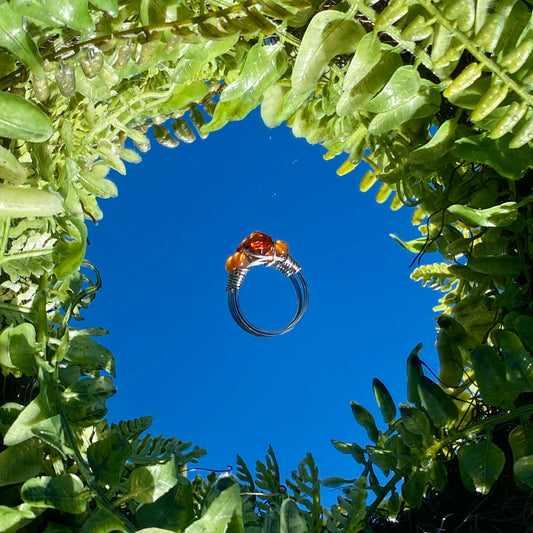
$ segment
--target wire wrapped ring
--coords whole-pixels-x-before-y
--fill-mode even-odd
[[[263,337],[271,337],[281,335],[291,330],[301,319],[307,310],[308,302],[308,289],[306,281],[301,272],[301,267],[288,252],[288,245],[283,241],[274,242],[270,236],[256,231],[244,240],[236,249],[236,253],[227,260],[226,265],[229,276],[226,289],[228,294],[228,304],[232,317],[241,328],[252,335]],[[259,328],[250,323],[243,314],[239,304],[238,293],[246,275],[252,268],[259,265],[271,266],[285,275],[292,283],[295,289],[297,300],[297,309],[293,318],[283,329],[271,331]]]

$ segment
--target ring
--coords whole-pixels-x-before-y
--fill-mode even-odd
[[[226,266],[229,276],[227,287],[229,309],[233,318],[240,327],[251,334],[262,337],[271,337],[281,335],[291,330],[301,319],[307,310],[308,302],[308,289],[307,284],[301,272],[301,267],[288,252],[289,248],[285,241],[278,240],[274,242],[270,236],[255,230],[251,235],[245,238],[237,248],[235,253],[227,259]],[[239,305],[238,292],[247,273],[254,267],[259,265],[273,267],[289,278],[295,288],[297,300],[297,309],[295,315],[286,327],[274,331],[264,330],[253,325],[244,316]]]

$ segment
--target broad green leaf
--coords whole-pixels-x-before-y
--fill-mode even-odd
[[[117,17],[119,10],[118,0],[89,0],[92,5],[101,10],[105,12],[112,17]]]
[[[30,439],[11,447],[9,447],[0,453],[0,486],[10,485],[23,482],[30,478],[35,476],[43,470],[44,454],[42,445],[35,439]]]
[[[34,19],[32,21],[38,24],[54,28],[55,27],[60,27],[61,23],[53,20],[45,9],[42,0],[10,0],[9,3],[14,11],[26,18]]]
[[[501,473],[505,464],[505,456],[501,449],[489,440],[484,440],[477,443],[471,443],[460,446],[458,453],[459,466],[462,480],[466,488],[477,492],[484,495],[488,493],[493,485],[497,480]]]
[[[242,514],[242,506],[239,485],[235,480],[211,502],[201,518],[197,520],[185,529],[185,533],[244,533],[243,519]]]
[[[353,53],[365,31],[361,24],[355,21],[352,16],[330,9],[316,14],[308,25],[301,43],[294,65],[291,79],[293,94],[298,95],[307,93],[315,88],[320,77],[331,60],[337,55]]]
[[[429,253],[437,251],[437,247],[436,242],[432,242],[426,237],[419,238],[409,241],[404,241],[394,234],[390,234],[390,237],[397,242],[401,246],[408,251],[414,253],[418,253],[422,252]]]
[[[7,49],[10,52],[39,78],[45,78],[42,59],[36,45],[25,28],[22,15],[14,10],[11,6],[9,2],[0,3],[0,47]],[[1,132],[0,136],[5,136]],[[0,117],[3,115],[0,111]]]
[[[377,442],[379,439],[379,432],[375,423],[374,417],[372,415],[368,410],[358,403],[353,400],[350,404],[354,417],[359,424],[364,427],[367,432],[368,436],[373,442]]]
[[[447,468],[442,460],[437,458],[433,458],[429,463],[428,467],[426,471],[428,475],[431,485],[438,490],[442,491],[445,489],[448,477],[448,473]]]
[[[307,523],[305,519],[294,500],[287,498],[283,500],[280,511],[280,533],[308,533],[308,528]]]
[[[533,164],[533,150],[529,145],[525,145],[519,148],[511,149],[508,145],[509,141],[506,136],[499,139],[490,139],[487,133],[483,133],[474,136],[464,137],[456,141],[452,150],[453,155],[458,158],[470,162],[484,164],[492,167],[501,175],[512,180],[517,180],[523,177],[525,173]]]
[[[406,65],[397,69],[381,91],[365,105],[365,110],[375,113],[381,113],[398,107],[408,102],[416,96],[422,85],[422,80],[416,68],[411,65]]]
[[[7,446],[13,446],[33,437],[32,428],[34,425],[48,418],[52,413],[48,397],[45,388],[42,388],[37,397],[24,408],[18,416],[7,432],[4,437],[4,444]]]
[[[510,431],[508,439],[513,455],[513,459],[515,462],[519,459],[526,456],[533,456],[533,425],[529,423],[519,424]]]
[[[0,137],[4,137],[24,140],[32,142],[43,142],[49,139],[53,131],[53,126],[51,120],[38,106],[19,96],[8,92],[0,92]],[[0,4],[0,8],[9,4]]]
[[[533,317],[528,316],[524,315],[519,315],[513,319],[512,325],[519,336],[521,341],[525,344],[530,351],[533,351]]]
[[[63,391],[62,395],[66,402],[69,402],[74,404],[81,403],[90,403],[95,401],[107,399],[115,394],[117,390],[110,376],[100,376],[95,378],[87,377],[77,381]]]
[[[43,0],[43,5],[53,19],[61,23],[66,27],[81,31],[90,30],[95,26],[89,13],[87,0]]]
[[[417,471],[408,476],[401,489],[403,497],[409,505],[416,508],[420,507],[424,495],[427,482],[427,474],[422,471]]]
[[[13,153],[2,147],[0,147],[0,178],[4,181],[15,185],[19,185],[25,181],[27,173],[24,167],[20,163]]]
[[[387,424],[391,424],[394,420],[396,416],[396,407],[392,398],[388,390],[382,382],[378,379],[374,377],[372,384],[373,392],[383,417],[384,422]]]
[[[174,459],[162,464],[136,468],[130,476],[130,495],[136,500],[141,503],[153,503],[175,486],[179,477]]]
[[[33,508],[29,505],[24,503],[14,508],[3,505],[0,505],[0,531],[3,532],[14,533],[22,530],[24,526],[30,523],[41,513],[41,510]]]
[[[189,83],[202,69],[206,65],[215,58],[223,54],[232,48],[238,39],[238,34],[226,40],[212,41],[203,42],[199,44],[187,44],[180,53],[180,57],[175,69],[173,71],[173,77],[172,81],[178,86]]]
[[[68,351],[66,358],[72,362],[78,364],[83,370],[105,370],[110,373],[114,378],[115,374],[115,361],[110,351],[106,348],[90,338],[86,336],[77,336],[71,339]]]
[[[428,417],[422,410],[407,403],[399,403],[399,408],[403,424],[407,430],[416,435],[420,435],[424,440],[430,437],[432,430]]]
[[[158,113],[165,115],[174,113],[184,108],[191,103],[201,101],[209,92],[209,87],[203,80],[192,80],[185,84],[180,85],[175,88],[170,98],[157,109]]]
[[[518,336],[512,332],[507,330],[500,330],[494,333],[495,341],[503,356],[506,370],[506,375],[507,379],[518,392],[533,392],[533,357],[524,347]]]
[[[362,447],[355,443],[348,443],[332,439],[331,441],[335,449],[345,454],[351,454],[358,463],[363,464],[365,463],[364,450]]]
[[[35,359],[38,355],[35,329],[31,323],[27,322],[14,326],[9,326],[0,332],[0,368],[5,375],[11,373],[19,377],[22,373],[26,375],[34,375],[36,368]]]
[[[519,275],[522,270],[526,268],[519,257],[507,255],[506,256],[484,257],[471,257],[468,261],[467,266],[475,272],[486,274],[493,276],[497,276],[514,277]]]
[[[123,467],[131,452],[132,446],[123,436],[113,431],[109,436],[100,440],[93,442],[87,450],[87,459],[94,475],[101,484],[112,486],[119,482]]]
[[[253,109],[259,105],[259,101],[249,101],[245,103],[237,99],[232,101],[219,102],[216,106],[212,121],[206,125],[202,127],[202,131],[206,133],[212,132],[222,128],[230,121],[238,121],[244,119]]]
[[[34,436],[58,450],[65,458],[68,454],[72,454],[74,453],[71,447],[66,444],[65,428],[61,419],[61,415],[56,415],[45,419],[32,425],[31,431]]]
[[[283,74],[287,68],[287,55],[284,48],[280,44],[263,46],[259,41],[248,53],[242,70],[238,78],[225,88],[220,96],[220,102],[228,101],[238,99],[244,102],[257,102],[262,98],[264,91],[277,81]]]
[[[407,359],[407,397],[408,401],[419,407],[421,403],[418,391],[418,378],[423,375],[423,371],[421,362],[418,356],[422,349],[423,346],[420,342],[411,352]]]
[[[100,508],[91,512],[89,517],[83,524],[80,533],[114,533],[118,532],[123,533],[130,533],[130,530],[124,523],[117,514],[110,511],[104,508]]]
[[[533,488],[533,455],[523,457],[519,458],[514,464],[513,469],[514,474],[519,481],[526,485],[530,488]]]
[[[516,202],[505,202],[505,203],[486,209],[476,209],[459,204],[451,205],[448,209],[449,212],[457,216],[462,222],[471,227],[503,227],[508,226],[514,222],[518,215],[518,207]]]
[[[69,513],[76,514],[83,513],[87,507],[87,499],[89,495],[81,480],[75,474],[66,474],[57,477],[44,476],[28,479],[23,485],[21,489],[21,496],[24,502],[36,507],[52,508]]]
[[[63,199],[58,193],[27,187],[22,187],[3,184],[0,184],[0,217],[8,217],[19,218],[35,216],[38,217],[55,215],[63,211]]]
[[[137,511],[136,516],[139,526],[143,527],[162,528],[166,530],[177,531],[183,531],[191,524],[194,519],[193,496],[192,486],[189,480],[182,476],[178,476],[176,485],[165,494],[153,503],[143,504]]]
[[[481,395],[484,401],[488,404],[506,408],[510,407],[518,395],[517,391],[510,387],[510,383],[506,379],[506,369],[503,361],[498,354],[495,349],[488,345],[484,344],[479,346],[472,351],[471,356],[472,364],[475,374],[477,384]]]
[[[351,61],[343,81],[343,90],[348,91],[358,84],[372,69],[381,59],[381,42],[377,33],[373,31],[364,35],[357,46],[355,53]]]
[[[368,128],[369,132],[375,135],[385,133],[413,119],[423,118],[434,114],[440,105],[440,93],[433,84],[424,80],[422,86],[417,95],[391,109],[378,114],[371,121]]]
[[[460,340],[465,334],[464,329],[455,321],[447,321],[441,325],[438,332],[436,346],[439,358],[440,367],[439,368],[439,379],[445,387],[449,388],[456,387],[460,384],[464,372]]]
[[[435,425],[440,428],[448,428],[454,426],[457,421],[459,411],[454,401],[444,392],[440,386],[425,376],[421,376],[418,381],[418,388],[420,397],[424,408]]]

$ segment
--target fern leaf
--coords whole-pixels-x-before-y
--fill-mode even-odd
[[[410,277],[416,281],[421,281],[422,285],[444,292],[449,292],[457,281],[456,277],[448,270],[448,265],[445,263],[435,263],[431,265],[423,265],[415,269]]]
[[[149,433],[142,439],[137,438],[132,444],[132,451],[129,460],[135,464],[140,464],[144,465],[165,462],[174,457],[178,465],[183,465],[190,462],[197,462],[198,458],[206,454],[205,450],[195,445],[192,450],[186,451],[192,446],[192,442],[183,442],[174,437],[167,439],[163,438],[162,435],[152,438]]]
[[[137,438],[142,433],[148,429],[152,423],[153,417],[149,416],[144,416],[132,420],[126,421],[121,421],[117,424],[111,424],[110,430],[114,432],[118,432],[130,442]]]

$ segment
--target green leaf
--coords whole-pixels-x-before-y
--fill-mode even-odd
[[[192,486],[189,480],[182,476],[178,476],[176,485],[170,490],[156,501],[152,503],[143,504],[137,511],[136,516],[140,527],[154,527],[174,531],[183,531],[191,524],[194,519],[193,496]]]
[[[58,279],[62,279],[78,271],[85,256],[86,245],[87,241],[87,227],[83,221],[75,218],[73,215],[67,219],[62,221],[68,233],[69,239],[63,238],[56,245],[54,251],[55,256],[54,273]]]
[[[281,506],[280,513],[280,533],[307,533],[308,529],[307,522],[294,501],[289,498],[285,498]]]
[[[33,437],[32,428],[34,425],[46,419],[52,414],[48,398],[47,399],[46,389],[42,388],[37,397],[22,410],[3,438],[5,446],[13,446]]]
[[[530,351],[533,351],[533,317],[528,316],[524,315],[519,315],[513,319],[512,324],[513,327],[519,336],[521,341],[525,344]]]
[[[32,434],[39,439],[58,450],[65,458],[70,454],[71,455],[74,453],[70,446],[66,445],[65,429],[61,419],[61,415],[55,415],[32,425],[31,430]]]
[[[506,369],[504,363],[494,348],[485,344],[479,346],[472,351],[471,356],[472,364],[480,393],[484,401],[489,404],[505,408],[511,407],[518,394],[517,391],[510,387],[510,383],[506,381]]]
[[[425,376],[421,376],[418,381],[418,388],[423,407],[428,413],[433,423],[440,428],[448,428],[454,426],[459,415],[459,411],[455,403],[450,396],[445,393],[440,386]]]
[[[176,485],[179,476],[174,459],[162,464],[136,468],[130,476],[130,495],[139,502],[144,503],[153,503]]]
[[[506,256],[482,257],[471,257],[468,261],[467,266],[475,272],[496,276],[515,277],[519,275],[525,267],[520,258],[516,256],[504,255]]]
[[[427,474],[422,471],[417,471],[408,476],[401,489],[403,497],[409,505],[416,508],[420,507],[424,495],[427,482]]]
[[[126,461],[131,453],[131,445],[123,436],[113,431],[109,436],[105,438],[92,443],[87,450],[87,459],[94,475],[101,484],[112,486],[119,482],[122,471]]]
[[[453,155],[457,158],[470,162],[487,165],[493,168],[501,175],[512,180],[517,180],[523,177],[528,168],[533,167],[533,151],[528,144],[519,148],[510,149],[508,145],[508,140],[506,136],[499,139],[489,139],[486,132],[478,135],[468,137],[464,137],[456,141],[452,150]]]
[[[366,76],[381,59],[381,42],[378,36],[377,32],[371,32],[364,35],[357,46],[355,53],[351,61],[343,81],[343,91],[349,91],[365,78]]]
[[[32,506],[24,503],[14,508],[8,507],[0,504],[0,532],[13,533],[18,531],[22,531],[24,526],[32,522],[40,513],[39,509],[32,508]]]
[[[83,370],[105,370],[115,377],[115,361],[110,351],[87,336],[77,336],[70,340],[70,343],[66,358],[70,361],[79,365]]]
[[[480,441],[482,442],[466,444],[460,447],[458,453],[458,458],[461,477],[466,488],[477,492],[484,495],[488,493],[493,485],[497,480],[501,473],[505,464],[505,456],[501,449],[489,440]]]
[[[43,476],[29,479],[23,485],[21,489],[21,496],[25,503],[28,503],[36,507],[52,508],[69,513],[78,514],[85,512],[87,505],[87,501],[88,493],[81,480],[73,474],[67,474],[55,477]]]
[[[73,404],[82,403],[90,403],[101,400],[107,399],[115,394],[117,390],[110,376],[100,376],[95,378],[89,377],[79,380],[75,382],[63,391],[62,395],[65,401]]]
[[[500,351],[503,356],[506,370],[506,378],[518,392],[533,392],[533,358],[525,348],[517,335],[510,331],[506,330],[498,330],[494,335],[495,342]]]
[[[230,478],[227,486],[211,502],[201,518],[194,522],[185,529],[185,533],[244,533],[243,519],[242,514],[242,506],[239,485],[236,481]]]
[[[412,253],[418,253],[422,252],[429,253],[437,251],[437,247],[436,242],[431,242],[431,240],[426,237],[419,238],[409,241],[404,241],[394,234],[390,234],[390,237],[406,250]]]
[[[14,326],[9,326],[0,332],[0,367],[5,375],[11,373],[17,376],[24,374],[29,376],[35,374],[35,358],[38,354],[35,329],[31,323],[27,322]]]
[[[0,486],[10,485],[23,482],[30,478],[35,476],[41,472],[43,468],[44,456],[43,446],[35,439],[30,439],[16,445],[9,447],[0,453]]]
[[[530,488],[533,488],[533,454],[528,456],[522,457],[515,462],[513,466],[513,470],[514,474],[518,480]]]
[[[203,80],[192,80],[187,83],[177,86],[172,93],[168,100],[157,108],[158,114],[167,115],[177,112],[192,103],[201,101],[209,92],[209,87]]]
[[[0,146],[0,178],[4,181],[6,181],[12,184],[19,185],[25,181],[27,172],[12,152]]]
[[[379,432],[375,423],[374,417],[372,415],[368,410],[358,403],[353,400],[350,404],[354,417],[359,424],[366,429],[368,436],[373,442],[377,442],[379,439]]]
[[[389,392],[383,383],[378,379],[374,377],[372,384],[373,391],[377,402],[382,414],[384,422],[387,424],[391,424],[395,420],[396,414],[396,407],[392,398]]]
[[[422,79],[422,84],[416,96],[411,97],[407,100],[392,100],[396,104],[387,110],[376,115],[370,123],[368,128],[369,132],[375,135],[385,133],[411,120],[425,117],[433,115],[439,107],[441,102],[440,93],[435,85]]]
[[[0,137],[4,137],[24,140],[32,142],[43,142],[49,139],[53,131],[53,126],[51,120],[39,107],[25,99],[15,94],[4,92],[0,92]],[[9,4],[0,4],[0,8]]]
[[[506,203],[485,209],[476,209],[459,204],[452,205],[447,209],[450,213],[455,215],[465,224],[470,227],[505,227],[511,225],[516,219],[518,215],[518,207],[516,202],[504,202]]]
[[[89,13],[87,0],[43,0],[44,7],[53,19],[61,23],[66,27],[81,31],[93,29],[94,23]]]
[[[225,88],[220,96],[220,102],[228,101],[238,99],[244,102],[257,102],[262,98],[264,91],[278,80],[283,74],[287,68],[287,55],[284,48],[280,44],[263,46],[259,41],[248,53],[242,70],[237,79],[231,83]]]
[[[118,515],[104,508],[100,508],[95,511],[91,511],[88,519],[84,522],[80,533],[114,533],[118,532],[123,533],[130,533],[130,529],[123,522]]]
[[[438,332],[436,346],[439,358],[440,367],[439,368],[439,380],[448,388],[456,387],[460,384],[463,374],[463,359],[461,351],[461,338],[466,334],[463,328],[457,322],[452,319],[439,324],[441,326]]]
[[[416,435],[421,436],[424,440],[429,438],[432,431],[429,419],[427,415],[422,410],[407,403],[403,402],[399,404],[399,408],[403,424],[408,431]]]
[[[508,439],[512,452],[515,463],[519,459],[526,456],[533,456],[533,425],[529,423],[524,424],[519,424],[510,431]]]
[[[27,18],[33,19],[32,22],[54,28],[62,26],[61,24],[53,20],[44,8],[42,0],[10,0],[9,5],[10,3],[12,9],[17,13]]]
[[[35,216],[38,217],[55,215],[63,211],[63,199],[58,193],[27,187],[21,187],[3,184],[0,184],[0,217],[8,217],[19,218]]]
[[[330,9],[316,14],[308,25],[303,38],[295,61],[291,78],[292,82],[292,89],[295,95],[305,94],[313,90],[316,86],[320,77],[331,60],[337,55],[354,53],[361,38],[365,33],[364,28],[349,15]]]
[[[14,10],[11,6],[9,2],[0,3],[0,47],[7,49],[10,52],[39,78],[45,78],[43,66],[43,62],[37,47],[26,30],[22,15]],[[0,118],[2,114],[0,111]]]
[[[418,378],[423,375],[423,370],[421,362],[418,356],[422,349],[423,345],[420,342],[411,352],[407,359],[407,400],[417,406],[421,405],[420,397],[418,391]]]
[[[118,0],[89,0],[92,5],[101,10],[107,13],[110,17],[117,17],[119,10]]]

